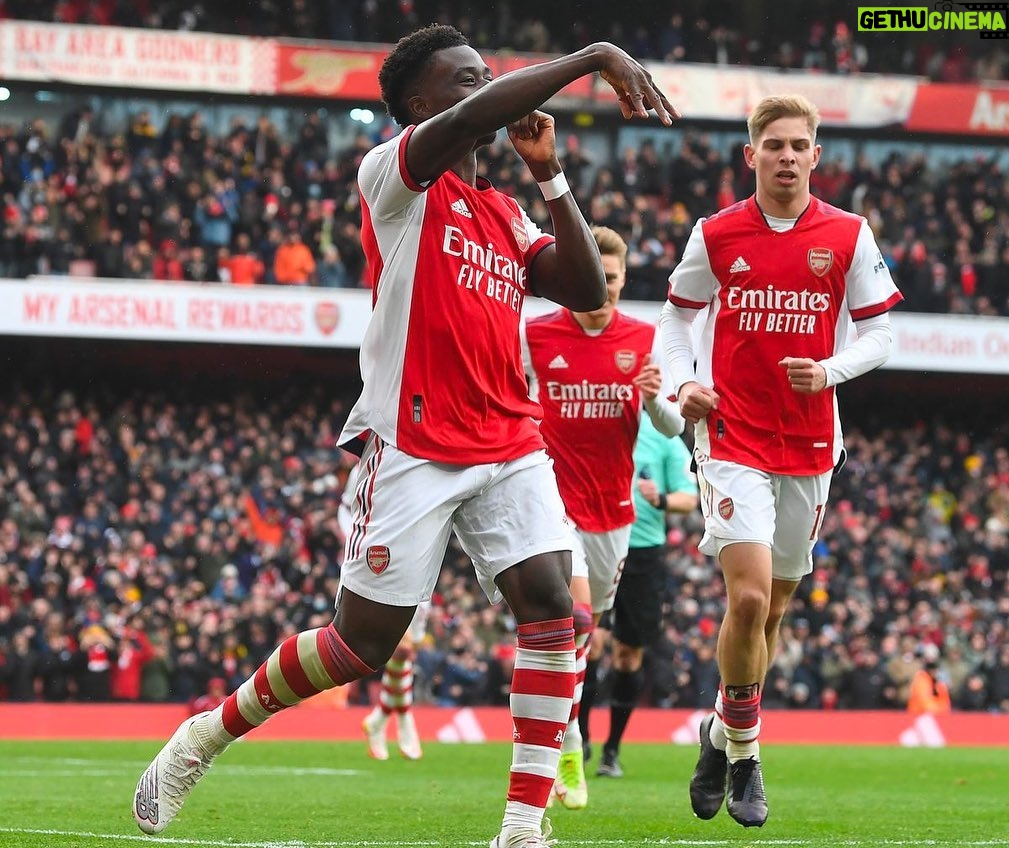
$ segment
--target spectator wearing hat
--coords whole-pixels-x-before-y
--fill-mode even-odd
[[[232,563],[227,563],[222,567],[219,579],[211,591],[211,597],[215,600],[232,604],[239,603],[247,597],[247,592],[240,580],[238,568]]]
[[[118,658],[116,642],[103,625],[95,623],[86,626],[81,630],[79,640],[79,651],[81,666],[78,681],[78,691],[80,700],[94,702],[107,702],[112,700],[111,684],[112,668]]]

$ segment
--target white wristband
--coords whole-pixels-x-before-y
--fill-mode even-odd
[[[569,185],[563,172],[560,172],[549,180],[537,183],[546,201],[551,201],[559,198],[570,191]]]

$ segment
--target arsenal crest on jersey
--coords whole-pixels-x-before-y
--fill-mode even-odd
[[[825,248],[813,248],[808,251],[808,264],[812,272],[818,277],[822,277],[829,272],[833,263],[833,250]]]
[[[519,248],[524,253],[529,249],[529,240],[527,232],[523,223],[518,217],[512,217],[511,222],[511,227]]]
[[[615,353],[615,364],[622,373],[629,374],[633,369],[637,362],[637,354],[632,350],[620,350]]]
[[[717,508],[720,516],[727,521],[731,518],[734,513],[734,505],[731,498],[726,497],[720,501]]]
[[[391,557],[388,546],[368,546],[366,554],[366,559],[368,566],[372,572],[378,575],[382,574],[389,565]]]

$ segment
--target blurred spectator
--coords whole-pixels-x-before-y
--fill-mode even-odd
[[[281,285],[307,285],[314,281],[316,264],[309,249],[302,240],[298,224],[294,221],[290,221],[283,242],[277,247],[273,263],[275,282]]]
[[[939,649],[930,643],[923,647],[923,666],[915,674],[911,682],[907,710],[912,715],[949,713],[951,709],[951,701],[949,689],[944,680],[940,679],[939,670]]]
[[[48,634],[45,649],[41,653],[37,669],[37,674],[41,681],[41,697],[45,702],[66,702],[76,695],[77,660],[75,647],[69,635],[60,629]]]
[[[841,709],[884,709],[892,706],[895,692],[877,653],[868,648],[855,652],[852,666],[845,671],[837,688],[841,694],[838,704]]]
[[[320,286],[330,288],[345,288],[353,285],[351,278],[343,262],[338,249],[335,245],[331,244],[323,249],[321,259],[317,266],[318,282]]]
[[[190,705],[190,713],[194,715],[203,712],[212,710],[225,701],[227,694],[226,680],[222,677],[213,677],[207,683],[207,688],[204,694],[194,699]]]
[[[1009,712],[1009,644],[1002,644],[994,661],[988,668],[984,669],[988,684],[988,704],[990,709],[1000,712]]]
[[[76,144],[82,144],[96,129],[93,109],[89,105],[84,106],[65,115],[60,124],[59,137],[62,140],[66,139]]]
[[[183,264],[184,280],[192,282],[209,282],[218,280],[216,268],[208,261],[204,248],[199,245],[193,245],[188,252],[188,257]]]
[[[234,251],[227,260],[228,281],[234,285],[246,286],[262,282],[265,270],[263,263],[251,248],[250,239],[248,233],[240,233],[237,237]]]
[[[155,280],[168,281],[181,281],[185,279],[184,265],[179,257],[178,244],[173,239],[166,239],[161,242],[153,263],[153,276]]]
[[[140,697],[142,701],[159,703],[169,701],[172,697],[171,683],[172,667],[167,636],[163,629],[150,635],[151,655],[141,668]]]
[[[24,628],[14,633],[10,651],[6,653],[0,666],[0,678],[6,690],[8,700],[18,702],[32,701],[36,699],[36,681],[40,668],[40,655],[32,648],[28,629]]]
[[[113,664],[119,659],[115,641],[106,629],[100,623],[90,623],[81,630],[79,637],[79,650],[82,661],[82,666],[78,680],[78,692],[80,700],[95,702],[106,702],[112,699],[111,681]]]
[[[118,641],[116,661],[111,673],[110,690],[113,701],[138,701],[141,695],[141,680],[143,667],[154,657],[154,651],[146,634],[143,629],[143,619],[133,619],[123,630]]]

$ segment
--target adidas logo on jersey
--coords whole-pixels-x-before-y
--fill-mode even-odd
[[[455,212],[469,218],[473,217],[465,202],[461,197],[451,204],[451,209]]]
[[[565,369],[569,367],[569,365],[562,355],[558,354],[548,365],[548,369]]]
[[[751,268],[742,256],[738,256],[730,267],[729,274],[742,272],[751,270]]]

